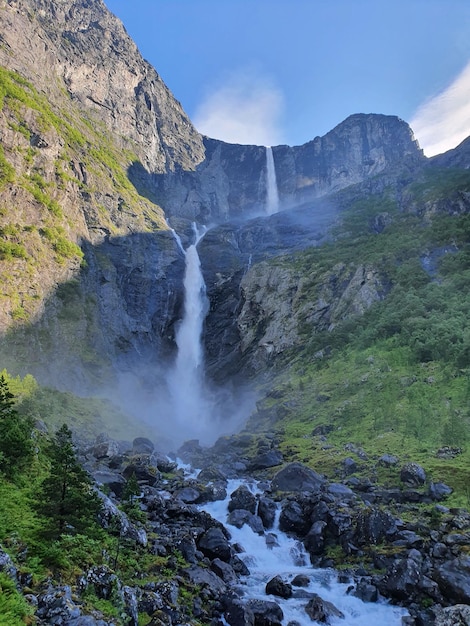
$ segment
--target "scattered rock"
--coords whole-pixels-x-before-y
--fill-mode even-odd
[[[423,485],[426,481],[426,474],[423,468],[417,463],[412,462],[404,465],[400,472],[400,480],[404,483],[413,486],[419,486]]]

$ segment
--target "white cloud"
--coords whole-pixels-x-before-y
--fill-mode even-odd
[[[470,61],[464,69],[446,89],[419,107],[409,123],[426,155],[431,156],[444,152],[455,147],[470,135]]]
[[[276,145],[282,142],[282,134],[280,128],[280,119],[284,104],[282,93],[265,78],[251,71],[243,71],[232,75],[224,83],[208,94],[204,101],[199,105],[193,117],[193,123],[202,134],[231,143],[258,145]]]

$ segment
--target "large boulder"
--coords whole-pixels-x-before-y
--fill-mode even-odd
[[[282,509],[279,520],[279,528],[284,532],[293,533],[301,537],[307,534],[311,526],[309,516],[306,516],[304,510],[298,502],[294,501],[288,501]]]
[[[231,555],[231,549],[228,541],[223,532],[220,528],[214,527],[209,529],[197,540],[197,545],[200,551],[211,560],[219,557],[222,561],[229,562]]]
[[[261,519],[263,523],[265,529],[269,529],[273,527],[275,520],[277,507],[276,503],[271,499],[264,496],[259,498],[258,507],[258,515]]]
[[[411,486],[419,486],[423,485],[426,481],[426,474],[424,469],[418,464],[414,462],[406,463],[401,469],[400,474],[400,480],[404,483]]]
[[[293,593],[292,586],[284,581],[281,577],[278,575],[268,581],[265,588],[266,594],[271,594],[275,596],[287,599],[291,597]]]
[[[435,567],[432,577],[438,584],[443,596],[453,602],[460,604],[470,604],[470,556],[463,556],[446,562]]]
[[[282,609],[276,602],[254,599],[249,599],[246,605],[250,608],[254,615],[254,626],[282,626],[282,622],[284,617]]]
[[[327,481],[322,476],[306,466],[300,463],[295,462],[288,465],[275,474],[271,484],[272,490],[277,491],[305,492],[314,493],[320,493]]]
[[[257,513],[256,512],[257,504],[257,499],[245,485],[240,485],[231,495],[230,503],[229,501],[228,506],[229,513],[238,509],[242,509],[248,511],[253,514]]]
[[[435,619],[434,626],[470,626],[470,606],[463,604],[453,606],[444,608],[440,606],[435,607],[433,611],[435,615]]]

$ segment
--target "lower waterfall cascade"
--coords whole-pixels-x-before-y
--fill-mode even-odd
[[[380,624],[388,626],[401,626],[403,617],[409,614],[406,610],[380,600],[376,602],[365,602],[349,593],[351,586],[351,582],[338,582],[338,572],[332,569],[315,568],[309,564],[309,557],[300,541],[293,539],[278,528],[279,508],[274,528],[268,533],[261,534],[253,531],[246,523],[240,528],[227,524],[228,504],[232,493],[241,485],[247,486],[253,494],[262,493],[253,481],[232,479],[228,481],[226,499],[206,504],[201,508],[223,524],[230,533],[232,543],[242,547],[244,552],[237,554],[248,567],[250,574],[242,578],[242,582],[237,591],[243,599],[255,599],[275,602],[282,608],[283,617],[282,625],[296,624],[307,626],[321,623],[312,620],[305,611],[308,600],[316,594],[323,600],[331,604],[342,613],[343,617],[330,616],[327,622],[335,626],[376,626]],[[266,594],[265,588],[268,581],[278,575],[288,584],[298,575],[305,575],[309,581],[308,587],[298,588],[289,599]],[[269,535],[271,539],[269,547],[266,540]]]

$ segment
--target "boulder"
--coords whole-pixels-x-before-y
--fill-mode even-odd
[[[377,587],[366,580],[361,579],[357,584],[352,594],[365,602],[377,602],[378,598],[378,591]]]
[[[133,440],[132,445],[132,455],[149,454],[153,454],[155,447],[152,441],[144,437],[138,437]]]
[[[414,555],[413,558],[408,557],[396,560],[382,580],[378,582],[380,591],[387,597],[391,597],[401,601],[410,601],[416,594],[421,576],[421,571],[422,559]]]
[[[327,526],[327,522],[319,520],[314,523],[309,531],[303,540],[304,547],[309,553],[312,557],[316,556],[320,556],[323,552],[325,547],[325,530]]]
[[[360,512],[357,517],[354,541],[359,545],[364,545],[377,544],[390,539],[397,533],[397,526],[394,517],[389,513],[380,509],[373,508],[369,508]]]
[[[274,491],[308,492],[311,493],[320,493],[327,481],[320,475],[306,466],[298,462],[294,462],[281,469],[273,478],[271,486]]]
[[[212,561],[211,566],[211,570],[228,585],[234,585],[238,583],[238,579],[234,569],[229,563],[225,562],[217,558]]]
[[[280,575],[275,576],[275,577],[268,581],[265,588],[266,594],[271,594],[282,598],[287,599],[291,597],[293,592],[291,584],[284,582]]]
[[[197,546],[202,553],[210,559],[220,558],[222,561],[229,562],[231,555],[231,549],[229,543],[221,529],[216,527],[208,529],[199,539],[197,542]]]
[[[383,454],[378,460],[378,465],[385,467],[393,467],[397,465],[399,461],[398,457],[395,456],[390,454]]]
[[[440,606],[433,607],[435,618],[434,626],[470,626],[470,606],[465,604],[460,604],[453,606],[444,608]]]
[[[321,597],[314,593],[314,597],[310,599],[308,603],[305,607],[305,610],[311,620],[327,624],[331,624],[331,617],[344,618],[344,614],[331,603],[322,599]]]
[[[258,515],[261,519],[263,523],[264,529],[269,529],[273,527],[275,520],[277,506],[275,502],[269,498],[263,496],[259,498],[258,507]]]
[[[247,524],[255,533],[262,534],[264,533],[264,527],[261,518],[253,514],[246,510],[241,509],[237,509],[230,513],[227,519],[227,523],[236,527],[237,528],[242,528],[243,524]]]
[[[253,459],[249,465],[249,470],[254,471],[262,469],[266,469],[280,465],[283,461],[283,455],[279,450],[275,449],[270,449],[269,451],[259,454]]]
[[[246,604],[250,608],[254,615],[254,626],[282,626],[282,621],[284,617],[282,609],[276,602],[254,599],[249,599]]]
[[[231,498],[228,504],[228,511],[231,512],[235,510],[242,509],[248,511],[253,514],[255,514],[257,506],[257,499],[245,485],[241,485],[231,494]]]
[[[225,609],[224,613],[225,621],[231,626],[255,626],[255,617],[253,611],[243,601],[236,599],[231,599],[225,602]]]
[[[438,584],[443,596],[449,600],[458,604],[470,604],[470,556],[462,556],[435,566],[432,577]]]
[[[294,501],[288,501],[282,509],[279,520],[279,528],[284,532],[297,534],[295,535],[302,537],[307,534],[311,526],[311,523],[308,516],[306,516],[304,510],[298,502]]]
[[[400,475],[400,480],[404,483],[411,486],[420,486],[424,484],[426,480],[426,475],[425,471],[419,464],[412,462],[406,464],[401,468]]]
[[[436,483],[431,482],[429,486],[428,493],[429,497],[434,501],[441,501],[445,499],[452,494],[453,490],[450,486],[440,482]]]

